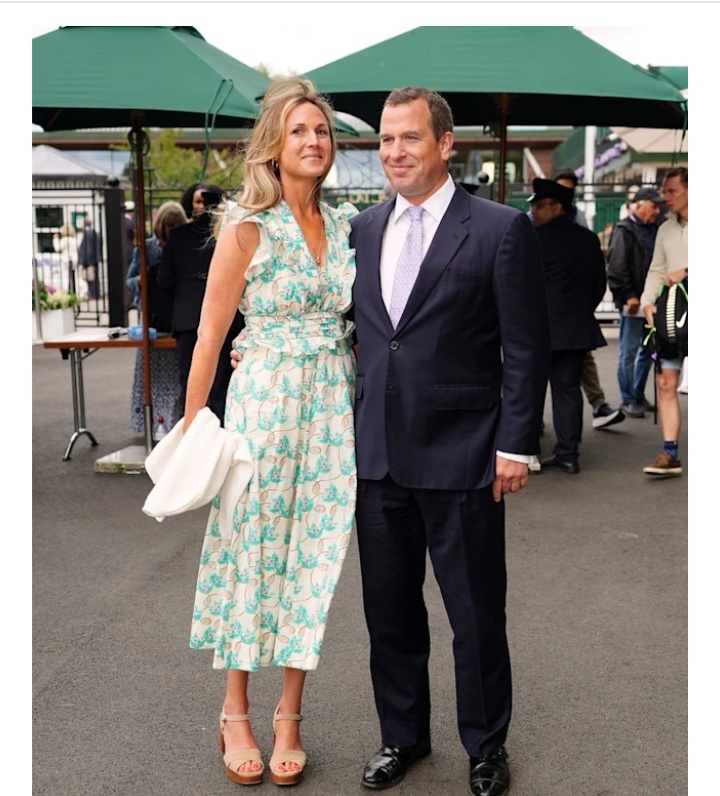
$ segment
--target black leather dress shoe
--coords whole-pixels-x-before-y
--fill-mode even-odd
[[[541,462],[541,466],[542,470],[555,469],[568,474],[577,474],[580,470],[578,462],[575,460],[570,460],[562,459],[557,456],[552,457]]]
[[[410,765],[415,761],[429,754],[431,750],[431,745],[428,738],[410,747],[396,747],[383,745],[369,760],[365,766],[362,779],[362,786],[374,789],[382,789],[389,788],[402,781]]]
[[[510,774],[505,747],[501,746],[493,752],[483,757],[470,757],[469,792],[474,796],[501,796],[508,792],[510,783]]]

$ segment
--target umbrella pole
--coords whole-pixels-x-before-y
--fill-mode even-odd
[[[499,167],[498,184],[498,202],[504,205],[506,193],[506,173],[507,151],[507,133],[508,119],[510,111],[510,96],[507,94],[500,94],[497,100],[497,109],[499,113],[499,121],[500,127],[499,131],[500,139]]]
[[[143,160],[146,137],[142,129],[143,112],[133,112],[133,124],[130,135],[135,155],[136,214],[135,223],[136,244],[139,250],[140,274],[140,286],[144,389],[144,424],[146,453],[151,453],[153,446],[153,413],[151,391],[150,349],[149,328],[149,300],[147,286],[147,260],[145,226],[145,200]]]

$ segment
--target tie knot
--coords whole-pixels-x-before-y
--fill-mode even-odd
[[[420,207],[410,206],[407,210],[408,214],[409,213],[411,224],[416,223],[421,220],[423,209],[424,208]]]

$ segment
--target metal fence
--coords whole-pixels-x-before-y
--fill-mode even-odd
[[[76,324],[80,326],[98,326],[121,325],[129,298],[124,288],[124,280],[130,254],[122,210],[124,195],[120,189],[109,187],[44,187],[32,190],[32,238],[33,310],[36,302],[35,283],[53,298],[67,292],[75,294],[79,302],[74,307]]]
[[[75,292],[80,300],[75,308],[76,324],[80,326],[126,326],[132,299],[125,286],[125,279],[132,252],[132,241],[128,236],[127,220],[123,213],[124,192],[114,187],[59,187],[32,189],[32,266],[39,285],[47,286],[49,291]],[[595,229],[605,250],[612,226],[618,219],[625,200],[627,185],[595,185]],[[362,210],[382,200],[382,190],[374,186],[323,190],[323,198],[334,206],[348,201]],[[162,203],[169,200],[179,201],[183,188],[150,188],[146,197],[146,232],[150,235],[152,215]],[[510,186],[506,203],[524,211],[528,209],[529,186],[517,184]],[[616,322],[617,314],[608,291],[596,314],[600,320]],[[488,198],[492,198],[493,186],[484,186]],[[35,288],[33,284],[33,308],[35,304]]]

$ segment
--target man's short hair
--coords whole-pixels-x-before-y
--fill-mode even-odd
[[[688,167],[676,167],[671,169],[665,174],[663,179],[665,180],[676,177],[679,177],[681,182],[686,189],[688,186]]]
[[[436,140],[440,139],[445,133],[453,131],[454,123],[451,109],[444,97],[434,90],[418,86],[409,86],[401,88],[394,89],[385,100],[383,108],[392,107],[408,104],[419,99],[426,100],[430,113],[430,123]]]

